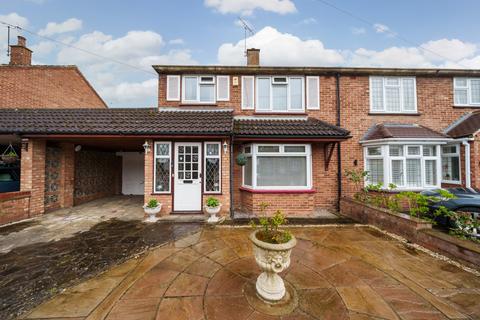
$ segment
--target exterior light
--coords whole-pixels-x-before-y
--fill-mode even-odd
[[[147,155],[150,150],[150,146],[147,140],[146,140],[144,144],[143,145],[144,150]]]
[[[21,141],[21,146],[22,150],[27,151],[28,151],[28,145],[29,139],[25,138],[22,138]]]
[[[223,144],[223,148],[224,154],[227,154],[228,149],[228,145],[226,141],[226,139]]]
[[[74,152],[79,152],[82,148],[82,146],[80,145],[76,145],[74,149],[76,151]]]

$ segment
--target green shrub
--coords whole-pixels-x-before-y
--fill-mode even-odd
[[[156,208],[159,204],[157,200],[155,199],[150,199],[152,200],[148,200],[150,201],[148,202],[146,207],[149,208]]]
[[[206,206],[212,208],[218,207],[220,204],[219,200],[217,198],[213,197],[208,197],[206,200]]]
[[[268,217],[264,216],[266,208],[269,206],[267,203],[262,202],[260,205],[260,209],[262,216],[259,220],[259,225],[258,227],[254,220],[250,220],[250,225],[254,228],[260,228],[256,235],[259,240],[269,243],[276,244],[280,244],[288,242],[292,239],[292,234],[288,230],[284,230],[280,229],[281,226],[287,224],[288,222],[284,215],[282,214],[281,210],[277,210],[272,217]]]

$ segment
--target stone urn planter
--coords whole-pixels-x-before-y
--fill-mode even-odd
[[[205,211],[209,214],[209,218],[207,220],[208,223],[216,223],[220,221],[220,218],[216,215],[220,212],[221,208],[222,205],[220,203],[219,205],[215,207],[205,206]]]
[[[159,219],[155,216],[161,211],[162,205],[162,204],[157,202],[156,200],[150,200],[148,204],[143,205],[144,211],[148,216],[146,220],[146,222],[155,222]]]
[[[253,244],[253,249],[256,262],[263,272],[257,277],[256,286],[257,294],[262,298],[268,301],[275,302],[281,300],[285,295],[286,291],[284,281],[278,274],[288,268],[290,264],[290,255],[297,242],[294,236],[286,243],[276,244],[266,242],[259,240],[257,234],[263,230],[258,230],[250,233],[250,239]]]

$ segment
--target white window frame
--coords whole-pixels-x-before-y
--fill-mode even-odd
[[[172,143],[169,141],[155,141],[154,144],[154,163],[153,170],[154,168],[153,177],[153,193],[156,194],[170,194],[172,185],[171,179],[172,175]],[[156,172],[157,162],[156,160],[160,158],[169,159],[169,168],[168,191],[157,191],[156,188]],[[157,155],[157,147],[161,144],[168,144],[169,148],[169,154],[168,156],[162,155]]]
[[[418,191],[435,188],[440,188],[442,183],[441,160],[441,147],[445,143],[433,142],[424,142],[402,141],[397,142],[387,142],[364,145],[364,170],[368,171],[367,160],[370,159],[383,159],[383,173],[384,179],[382,188],[387,189],[390,183],[392,183],[393,179],[391,167],[392,160],[403,160],[403,181],[404,185],[401,186],[397,185],[397,190],[403,191],[405,190]],[[421,185],[420,187],[407,187],[407,175],[406,168],[407,159],[420,159]],[[436,160],[436,178],[437,184],[433,185],[426,184],[425,163],[426,160]],[[389,149],[390,145],[399,145],[403,147],[403,156],[390,156]],[[423,146],[434,146],[436,152],[436,156],[423,156]],[[366,150],[371,147],[381,147],[381,155],[369,156],[368,155]],[[416,147],[420,147],[420,155],[407,155],[408,147]],[[369,185],[368,176],[365,179],[365,185]]]
[[[364,160],[365,158],[364,165],[364,171],[368,171],[368,166],[367,164],[368,160],[377,159],[382,159],[383,161],[383,170],[384,182],[386,173],[385,168],[385,161],[384,157],[385,151],[383,146],[373,145],[375,146],[368,146],[364,148]],[[368,153],[368,149],[370,148],[380,148],[380,155],[369,155]],[[373,182],[369,180],[368,176],[366,176],[365,179],[365,185],[372,184]]]
[[[269,113],[305,113],[305,77],[301,76],[277,76],[260,75],[255,77],[255,101],[254,103],[256,112]],[[269,79],[270,85],[270,92],[269,96],[270,98],[269,109],[258,109],[258,94],[259,92],[258,87],[258,83],[257,79],[261,79]],[[273,110],[273,85],[285,85],[287,88],[287,110]],[[291,79],[301,79],[302,105],[302,109],[292,109],[291,104],[290,83]],[[274,78],[285,78],[288,80],[284,83],[274,83]]]
[[[241,79],[241,109],[244,110],[255,110],[256,92],[256,84],[255,77],[253,76],[242,76]],[[247,79],[251,79],[252,81],[252,105],[250,106],[246,106],[245,103],[246,103],[244,99],[243,100],[244,95],[245,85],[245,80]]]
[[[479,81],[480,81],[480,78],[459,77],[455,77],[453,80],[453,91],[454,95],[453,99],[454,103],[454,106],[463,107],[467,106],[468,107],[480,107],[480,102],[478,103],[473,103],[472,101],[472,97],[471,82],[472,80]],[[467,103],[465,104],[458,104],[454,101],[456,101],[455,96],[455,90],[457,89],[462,89],[467,91]],[[464,86],[457,86],[456,81],[458,79],[462,79],[466,80],[467,84],[464,88]]]
[[[414,77],[380,76],[369,76],[369,87],[370,109],[370,113],[384,114],[385,113],[390,114],[388,113],[399,114],[414,114],[418,113],[417,98],[417,93],[416,78]],[[400,111],[392,111],[386,110],[386,79],[396,79],[399,81],[400,95]],[[379,79],[380,77],[382,80],[382,86],[383,106],[383,110],[373,110],[373,97],[372,82],[375,78]],[[414,90],[414,110],[405,110],[404,101],[404,95],[403,80],[406,79],[413,80]]]
[[[217,86],[216,81],[216,77],[213,75],[183,75],[182,78],[182,103],[199,104],[215,104],[217,101],[217,93],[216,88]],[[186,100],[185,95],[186,89],[185,82],[186,78],[197,78],[197,82],[196,99],[194,100]],[[213,85],[213,90],[214,92],[212,101],[200,101],[200,89],[201,85]],[[202,77],[210,77],[213,79],[213,83],[202,83],[201,80]]]
[[[458,157],[459,161],[458,160],[459,166],[459,180],[443,180],[443,173],[442,171],[441,177],[442,175],[442,183],[455,184],[461,184],[462,170],[461,166],[462,160],[461,162],[460,144],[447,144],[449,145],[445,145],[441,146],[441,160],[443,165],[443,158],[449,158]],[[453,153],[444,153],[443,151],[443,147],[453,147],[451,146],[455,146],[457,152]],[[442,169],[443,171],[443,166],[442,165]]]
[[[273,190],[271,191],[280,190],[311,190],[313,181],[312,174],[312,159],[311,144],[284,144],[262,143],[252,143],[244,146],[242,150],[245,151],[245,148],[250,147],[251,149],[251,153],[245,153],[247,156],[252,158],[252,185],[244,185],[245,169],[242,165],[242,187],[255,190]],[[289,156],[306,157],[307,182],[306,186],[257,186],[257,156],[270,156],[283,157]],[[279,152],[258,152],[258,146],[279,146]],[[286,146],[305,146],[305,152],[285,152],[284,150]]]
[[[216,81],[215,85],[216,87],[216,101],[230,101],[230,76],[228,75],[218,75]],[[219,97],[219,89],[218,82],[219,84],[219,79],[223,79],[222,78],[227,80],[227,97],[223,99]]]
[[[180,75],[167,75],[166,90],[166,100],[169,101],[180,101],[180,93],[181,89],[180,82]],[[174,79],[174,81],[177,81],[177,88],[178,86],[177,94],[175,97],[171,97],[169,96],[170,90],[169,83],[170,83],[169,79]]]
[[[204,193],[207,194],[221,194],[222,192],[222,155],[221,157],[222,151],[222,146],[221,142],[205,142],[204,145],[204,154],[203,175]],[[206,188],[206,165],[207,161],[205,160],[208,158],[212,158],[219,159],[219,190],[217,191],[207,191]],[[207,145],[218,145],[218,149],[219,153],[218,155],[207,155]]]

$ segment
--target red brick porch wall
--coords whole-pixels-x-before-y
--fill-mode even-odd
[[[30,217],[29,211],[30,197],[30,191],[19,191],[17,192],[0,193],[0,225],[1,225],[21,220],[26,219]]]

